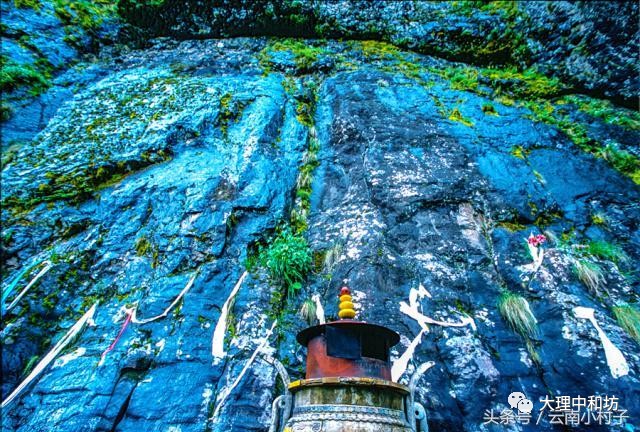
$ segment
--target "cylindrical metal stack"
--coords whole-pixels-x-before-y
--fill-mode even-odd
[[[307,348],[306,379],[292,382],[288,387],[288,393],[280,397],[274,404],[274,419],[271,429],[291,432],[427,432],[423,408],[413,402],[413,395],[408,387],[391,381],[390,348],[399,342],[399,335],[388,328],[355,320],[355,309],[348,288],[344,287],[340,293],[340,320],[307,328],[297,335],[297,341]]]
[[[407,387],[385,380],[358,377],[348,378],[324,378],[296,381],[289,388],[293,395],[293,407],[292,414],[284,430],[294,432],[346,432],[409,432],[413,431],[407,420],[406,402],[410,392]]]

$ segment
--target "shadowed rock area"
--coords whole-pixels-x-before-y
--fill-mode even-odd
[[[2,412],[2,429],[9,431],[267,431],[273,399],[283,391],[270,357],[279,358],[293,379],[303,378],[305,351],[295,341],[295,334],[317,320],[300,310],[318,295],[328,320],[337,318],[337,292],[346,283],[351,289],[360,319],[393,328],[402,338],[391,354],[394,362],[413,349],[399,381],[405,384],[423,361],[436,363],[419,382],[417,400],[425,406],[431,431],[501,431],[503,426],[483,424],[487,410],[504,411],[509,393],[522,390],[534,403],[532,425],[512,426],[510,430],[570,430],[538,415],[543,397],[615,395],[628,417],[627,424],[600,425],[588,430],[633,431],[640,427],[640,313],[638,303],[640,244],[640,113],[593,95],[597,93],[621,103],[637,93],[637,83],[590,81],[598,92],[562,78],[573,58],[563,63],[542,47],[537,68],[502,65],[421,49],[407,51],[382,41],[267,38],[259,28],[255,37],[206,38],[254,32],[219,30],[215,8],[234,16],[238,10],[220,5],[201,15],[198,1],[173,15],[177,2],[155,2],[158,24],[148,23],[135,33],[198,40],[150,39],[139,49],[116,47],[53,75],[47,89],[28,97],[14,93],[15,111],[2,125],[2,243],[3,309],[28,285],[30,289],[2,315],[2,392],[4,401],[87,310],[97,304],[93,319]],[[578,306],[594,308],[596,322],[624,358],[629,371],[618,376],[609,364],[597,329],[573,310]],[[343,17],[338,4],[310,2],[299,7],[318,23]],[[624,51],[637,32],[620,43],[599,41],[637,70],[637,59]],[[408,3],[387,2],[381,13],[389,20],[403,21],[388,8],[410,11]],[[340,35],[369,39],[360,19],[352,33],[332,25]],[[557,2],[551,8],[577,19],[570,3]],[[541,13],[531,20],[563,27],[564,23]],[[198,32],[184,15],[212,28],[210,33]],[[129,2],[119,2],[131,21],[137,12]],[[4,1],[13,14],[47,12],[19,9]],[[480,8],[491,21],[507,15]],[[532,11],[543,6],[530,1],[517,10]],[[412,6],[433,14],[437,3]],[[532,234],[545,236],[542,243],[527,241]],[[591,57],[603,69],[609,59]],[[120,22],[129,39],[135,30]],[[637,18],[637,5],[624,7]]]

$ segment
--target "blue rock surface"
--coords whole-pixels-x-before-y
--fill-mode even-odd
[[[638,153],[640,114],[609,102],[565,91],[525,97],[550,81],[509,71],[491,79],[491,70],[406,51],[381,42],[268,39],[251,37],[196,40],[153,39],[142,49],[108,51],[58,73],[45,93],[21,100],[11,119],[2,123],[2,252],[3,290],[28,266],[50,260],[51,268],[2,319],[2,395],[9,395],[48,351],[92,305],[98,304],[93,322],[2,413],[2,428],[8,431],[267,431],[273,400],[282,390],[269,357],[279,358],[293,379],[303,378],[305,351],[295,341],[295,333],[308,325],[299,312],[305,300],[317,294],[329,319],[337,316],[337,293],[345,283],[351,288],[360,319],[388,326],[402,335],[391,355],[394,362],[420,337],[400,382],[405,383],[421,362],[436,362],[419,383],[417,398],[426,408],[432,430],[497,431],[482,423],[486,410],[503,411],[511,391],[524,391],[539,410],[543,396],[616,395],[629,417],[626,431],[640,426],[639,342],[616,315],[619,307],[637,308],[640,208]],[[307,240],[313,264],[293,296],[270,272],[263,253],[289,228]],[[597,322],[625,358],[631,372],[615,379],[612,375],[596,328],[573,313],[574,306],[593,307]],[[518,332],[497,305],[506,292],[519,295],[536,321],[535,333]],[[417,294],[420,314],[449,324],[472,318],[473,325],[424,327],[401,307]],[[526,241],[531,233],[546,235],[542,262],[536,270]],[[226,303],[229,307],[223,341],[212,339]],[[340,20],[343,12],[326,3],[317,12]],[[600,282],[588,285],[579,269],[588,264]],[[545,416],[535,430],[561,430]],[[42,269],[36,266],[16,286],[19,291]],[[14,58],[30,59],[15,43],[8,48]],[[139,321],[158,316],[153,322],[125,322],[132,307]],[[404,22],[396,14],[385,15],[395,26]],[[230,295],[246,270],[247,274],[232,301]],[[220,342],[225,355],[211,356]],[[599,430],[618,431],[622,426],[610,425]]]

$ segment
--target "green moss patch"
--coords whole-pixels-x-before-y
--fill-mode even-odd
[[[26,87],[31,95],[35,96],[47,90],[50,86],[50,74],[41,70],[30,64],[20,64],[4,56],[0,56],[0,90],[4,93],[14,91],[20,88]],[[8,108],[3,108],[3,112],[10,109]],[[3,114],[4,118],[8,114]]]
[[[313,65],[317,62],[320,56],[326,53],[322,42],[315,42],[308,40],[287,38],[289,39],[272,39],[258,55],[261,65],[266,73],[270,72],[273,62],[273,53],[280,52],[287,52],[291,54],[297,69],[299,73],[308,73],[313,69]]]
[[[115,2],[108,0],[53,0],[56,15],[65,25],[82,29],[89,32],[97,30],[107,18],[115,17],[116,13],[116,9]],[[73,32],[73,29],[67,29],[68,32]]]

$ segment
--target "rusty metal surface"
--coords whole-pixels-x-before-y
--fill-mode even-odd
[[[343,320],[330,322],[325,324],[309,327],[301,331],[297,334],[296,339],[302,346],[307,346],[308,341],[324,333],[327,326],[341,327],[346,326],[359,329],[359,331],[365,332],[378,335],[383,338],[389,341],[389,349],[399,342],[400,338],[399,334],[385,327],[379,325],[358,321],[345,319]]]
[[[305,378],[309,379],[327,377],[372,377],[387,380],[391,380],[391,369],[389,363],[381,360],[365,357],[356,360],[331,357],[327,355],[326,341],[323,335],[314,338],[308,342],[307,349],[307,361]]]

